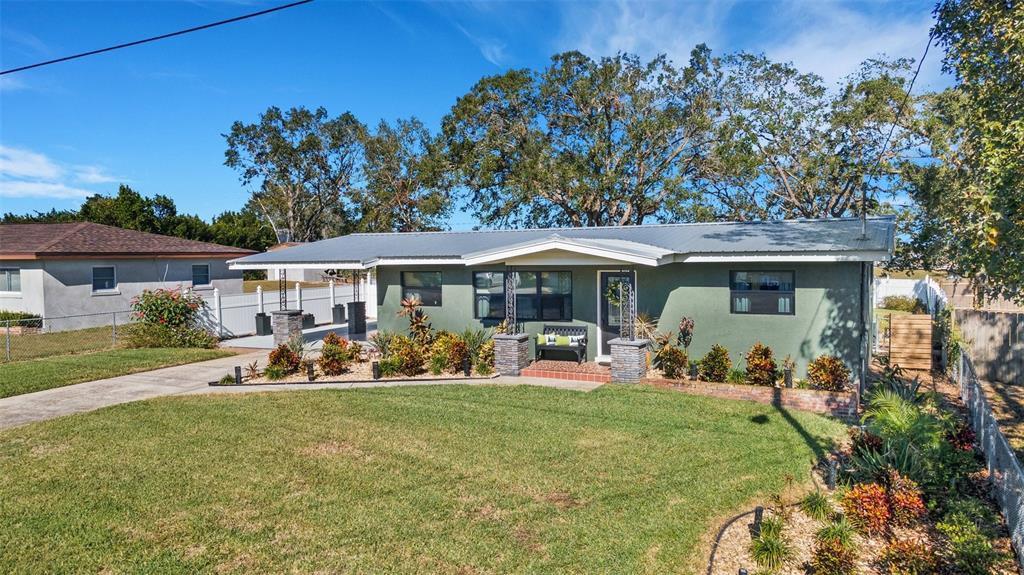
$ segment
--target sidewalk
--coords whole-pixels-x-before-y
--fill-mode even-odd
[[[260,386],[210,387],[207,383],[232,372],[234,366],[265,360],[266,352],[262,350],[218,359],[72,385],[0,399],[0,429],[4,429],[122,403],[171,395],[207,393],[241,393],[308,390],[333,388],[338,389],[403,386],[408,385],[468,384],[481,385],[535,385],[569,390],[589,391],[601,385],[597,383],[523,377],[500,377],[495,379],[449,380],[444,382],[430,381],[389,381],[354,383],[290,384]]]

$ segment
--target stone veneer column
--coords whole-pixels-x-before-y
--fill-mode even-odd
[[[271,312],[271,325],[274,345],[277,346],[288,342],[290,338],[297,334],[301,336],[302,330],[302,314],[301,310],[280,310]]]
[[[519,376],[521,370],[529,364],[529,334],[494,334],[495,350],[495,366],[498,373],[509,376]]]
[[[611,382],[616,383],[638,383],[646,375],[647,367],[647,347],[649,340],[643,339],[631,340],[620,338],[616,338],[609,341],[611,353]]]

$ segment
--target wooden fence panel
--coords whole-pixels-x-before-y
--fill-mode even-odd
[[[978,377],[987,381],[1024,385],[1024,313],[1011,313],[975,310],[955,309],[956,324],[967,343]]]
[[[896,364],[905,369],[930,371],[933,366],[933,323],[930,315],[899,315],[893,314],[890,319],[889,355],[891,363]]]

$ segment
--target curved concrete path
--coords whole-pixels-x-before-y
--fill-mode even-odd
[[[535,385],[588,392],[602,384],[596,383],[521,377],[501,377],[487,380],[477,379],[455,379],[444,381],[391,381],[352,383],[250,386],[230,387],[210,387],[208,383],[232,372],[234,366],[264,360],[267,352],[259,351],[194,363],[77,384],[0,399],[0,430],[29,423],[133,401],[180,394],[266,392],[334,388],[338,389],[416,385],[460,384],[491,385]]]

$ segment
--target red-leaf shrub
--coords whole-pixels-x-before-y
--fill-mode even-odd
[[[818,539],[815,543],[811,560],[814,575],[847,575],[854,572],[856,563],[856,552],[852,547],[837,539]]]
[[[885,546],[879,555],[879,561],[887,574],[894,575],[929,575],[938,573],[939,565],[938,558],[934,550],[923,542],[907,540],[891,541]]]
[[[815,389],[840,392],[846,389],[849,383],[851,372],[839,357],[828,355],[822,355],[811,361],[807,368],[808,379]]]
[[[926,509],[921,490],[917,483],[894,470],[889,472],[888,481],[888,494],[891,517],[894,524],[904,526],[914,525],[925,515]]]
[[[851,427],[848,432],[851,442],[851,446],[853,454],[881,451],[884,442],[881,437],[861,428]]]
[[[706,381],[713,382],[725,382],[732,367],[732,363],[727,349],[718,344],[714,344],[706,355],[700,360],[699,369],[700,378]]]
[[[280,369],[287,373],[295,372],[299,367],[301,359],[296,353],[285,344],[282,344],[270,352],[268,356],[268,366]]]
[[[746,382],[753,385],[770,386],[774,386],[777,378],[778,371],[778,367],[773,355],[771,348],[757,341],[751,348],[746,355]]]
[[[844,512],[854,526],[863,531],[870,534],[881,534],[888,531],[891,514],[886,490],[883,486],[876,483],[865,483],[856,485],[847,492],[840,502]]]
[[[955,429],[947,432],[946,437],[947,442],[956,449],[962,451],[973,451],[976,440],[976,435],[974,431],[967,422],[958,422],[958,424]]]

